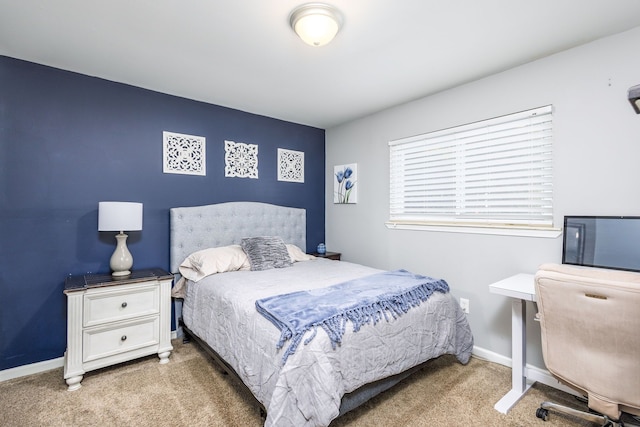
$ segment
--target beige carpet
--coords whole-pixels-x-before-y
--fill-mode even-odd
[[[252,399],[234,386],[228,378],[217,370],[206,354],[195,343],[187,344],[175,339],[170,364],[160,365],[155,356],[88,373],[82,383],[82,388],[74,392],[67,392],[61,368],[0,383],[0,426],[261,426],[263,422]],[[535,417],[535,411],[541,401],[550,400],[583,408],[572,396],[542,385],[535,385],[507,416],[499,413],[492,407],[510,388],[510,368],[473,358],[467,366],[460,365],[453,357],[445,356],[433,361],[423,370],[359,408],[334,421],[331,427],[364,426],[591,426],[560,415],[552,414],[546,423]]]

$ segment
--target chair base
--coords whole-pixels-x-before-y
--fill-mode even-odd
[[[603,427],[640,427],[640,420],[636,419],[636,417],[629,417],[629,420],[622,420],[625,418],[625,414],[618,420],[611,420],[609,417],[595,413],[581,411],[562,405],[557,404],[546,401],[541,403],[540,407],[536,411],[536,417],[541,419],[547,422],[550,409],[561,413],[581,418],[591,422],[598,423]],[[637,421],[639,424],[632,423]]]

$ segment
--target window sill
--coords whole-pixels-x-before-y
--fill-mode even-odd
[[[456,233],[482,234],[544,238],[558,238],[562,233],[562,229],[558,228],[547,228],[543,229],[530,227],[519,227],[515,226],[511,227],[499,226],[474,226],[452,225],[418,224],[397,223],[391,222],[385,222],[385,226],[390,229],[424,231],[449,232]]]

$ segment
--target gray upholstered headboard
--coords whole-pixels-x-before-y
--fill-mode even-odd
[[[241,239],[246,237],[269,236],[280,236],[285,242],[295,244],[306,252],[306,209],[292,208],[257,202],[229,202],[219,204],[190,207],[180,207],[170,209],[170,264],[171,272],[178,273],[178,267],[188,255],[196,251],[212,247],[217,247],[240,243]]]

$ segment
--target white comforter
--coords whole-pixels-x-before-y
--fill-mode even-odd
[[[348,328],[341,345],[334,350],[325,332],[319,329],[317,337],[306,346],[302,344],[288,359],[285,365],[281,365],[283,350],[275,349],[281,332],[255,309],[255,301],[268,296],[328,286],[379,272],[372,268],[350,263],[319,259],[295,263],[292,267],[262,271],[240,271],[212,275],[196,283],[188,282],[183,308],[183,320],[190,329],[207,343],[232,366],[267,411],[265,426],[326,426],[338,416],[342,396],[368,383],[399,373],[425,361],[446,353],[455,354],[461,363],[467,363],[474,341],[466,319],[452,295],[435,292],[427,302],[389,323],[382,321],[375,326],[367,325],[355,334]]]

